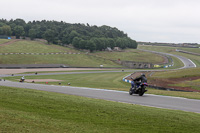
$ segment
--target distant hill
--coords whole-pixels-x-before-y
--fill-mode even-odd
[[[10,40],[0,39],[0,64],[55,64],[63,64],[70,67],[100,67],[100,65],[103,65],[103,67],[125,67],[117,61],[124,61],[140,62],[155,63],[162,63],[163,61],[163,57],[151,53],[145,52],[140,52],[139,50],[135,49],[126,49],[119,52],[117,51],[110,52],[104,51],[89,53],[86,51],[84,51],[72,48],[51,44],[50,45],[41,41],[31,41],[20,39],[12,39]],[[148,57],[150,58],[145,58]]]

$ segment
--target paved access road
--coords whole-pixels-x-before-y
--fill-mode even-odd
[[[192,112],[200,113],[200,100],[196,100],[183,98],[172,97],[166,96],[161,96],[148,94],[144,94],[144,96],[140,97],[142,96],[134,95],[130,96],[128,92],[122,91],[108,90],[104,89],[100,89],[81,87],[60,86],[57,86],[47,85],[28,83],[23,83],[7,81],[0,81],[0,85],[3,86],[17,87],[22,88],[39,90],[67,94],[81,96],[93,98],[108,100],[112,101],[128,103],[133,104],[137,104],[147,106],[170,109],[187,111]]]

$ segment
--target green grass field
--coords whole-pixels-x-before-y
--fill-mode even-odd
[[[136,49],[127,49],[126,51],[122,52],[96,52],[91,55],[93,55],[99,57],[100,57],[111,60],[116,60],[120,59],[122,61],[126,61],[143,62],[149,62],[153,63],[157,64],[155,63],[160,63],[164,61],[164,59],[162,57],[152,53],[146,52],[141,51]],[[152,58],[149,58],[150,57]]]
[[[156,72],[151,76],[154,78],[178,78],[191,77],[200,76],[200,68],[189,68],[191,69],[186,69],[174,70],[170,71]]]
[[[149,107],[147,107],[131,104],[120,103],[76,96],[54,93],[33,90],[23,89],[17,88],[5,87],[0,86],[0,132],[10,132],[14,133],[23,132],[40,132],[44,133],[47,132],[51,132],[84,133],[82,132],[89,133],[112,133],[125,133],[140,132],[144,133],[167,132],[196,133],[198,133],[200,129],[200,114],[194,113]]]
[[[109,60],[105,60],[100,58],[96,58],[92,56],[88,56],[84,54],[68,54],[64,55],[60,54],[62,55],[6,55],[0,56],[0,64],[64,64],[68,65],[72,67],[100,67],[100,65],[103,65],[105,67],[122,67],[122,66],[113,62]]]
[[[190,52],[196,53],[200,53],[200,48],[176,48],[178,49]]]
[[[2,44],[10,41],[12,40],[6,39],[0,39],[0,44]]]
[[[139,51],[134,49],[129,49],[125,51],[121,52],[95,52],[90,54],[86,54],[86,52],[84,52],[74,49],[60,46],[51,44],[51,45],[44,44],[40,42],[36,41],[19,40],[17,41],[12,43],[12,44],[1,46],[0,53],[55,53],[60,52],[81,53],[79,54],[72,54],[44,55],[25,55],[27,54],[19,55],[14,54],[12,55],[0,55],[0,64],[63,64],[68,65],[74,67],[98,67],[102,65],[106,67],[122,67],[121,65],[117,64],[110,60],[117,60],[119,59],[128,61],[145,62],[159,63],[163,61],[162,57],[155,54],[144,52]],[[147,57],[149,58],[144,58]]]
[[[8,45],[6,45],[2,47],[1,46],[0,53],[7,53],[5,52],[10,53],[49,53],[54,52],[52,53],[59,52],[80,52],[80,51],[73,49],[69,48],[56,45],[50,44],[52,45],[43,44],[39,42],[35,41],[31,41],[21,40],[22,41],[18,41]]]

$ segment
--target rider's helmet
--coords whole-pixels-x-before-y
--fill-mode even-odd
[[[145,74],[143,73],[141,73],[141,76],[145,76]]]

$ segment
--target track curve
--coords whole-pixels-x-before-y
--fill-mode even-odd
[[[178,69],[191,68],[196,67],[196,64],[189,59],[182,56],[172,54],[159,52],[155,51],[146,50],[140,49],[139,50],[148,52],[160,54],[164,55],[173,56],[177,58],[183,62],[184,66],[184,67]]]

